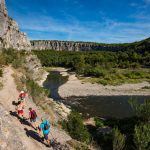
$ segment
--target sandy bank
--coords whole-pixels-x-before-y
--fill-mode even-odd
[[[90,95],[99,96],[109,96],[126,95],[150,95],[150,89],[141,89],[146,86],[150,86],[150,83],[146,82],[139,83],[135,84],[125,84],[117,86],[111,86],[109,85],[105,86],[98,84],[86,83],[82,83],[82,81],[78,79],[75,75],[76,74],[69,74],[66,69],[60,68],[62,69],[57,68],[57,71],[61,71],[60,72],[63,76],[68,75],[69,77],[67,82],[61,86],[60,85],[59,90],[58,92],[61,97],[66,98],[72,96],[92,96]]]

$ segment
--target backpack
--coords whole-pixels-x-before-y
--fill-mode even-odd
[[[31,119],[35,119],[37,116],[36,112],[33,110],[31,112]]]
[[[50,124],[46,121],[46,123],[44,125],[44,130],[48,130],[50,128]]]

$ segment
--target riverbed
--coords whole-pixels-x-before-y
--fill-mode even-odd
[[[68,105],[73,109],[83,114],[84,116],[89,117],[94,117],[96,116],[108,118],[109,117],[118,118],[122,118],[129,117],[135,115],[135,114],[131,108],[128,101],[132,98],[132,99],[136,99],[141,103],[146,99],[150,99],[150,96],[148,95],[106,95],[101,96],[103,95],[84,96],[86,95],[80,96],[71,96],[63,98],[59,93],[59,88],[68,82],[69,76],[65,75],[65,76],[57,70],[58,71],[51,71],[43,85],[45,88],[50,90],[52,92],[51,93],[50,97],[57,101],[61,101],[67,105]],[[79,92],[82,93],[82,89],[81,88]]]

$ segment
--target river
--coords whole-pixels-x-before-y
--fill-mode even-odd
[[[43,84],[44,88],[45,88],[51,91],[50,97],[57,101],[61,101],[67,105],[68,105],[73,109],[81,113],[86,117],[93,117],[97,116],[106,118],[122,118],[129,117],[135,115],[129,104],[129,99],[136,99],[141,103],[146,99],[150,99],[150,96],[99,96],[79,97],[70,97],[66,99],[61,99],[58,93],[58,87],[66,82],[67,82],[68,78],[67,76],[63,76],[57,71],[52,71],[48,76],[46,80]]]

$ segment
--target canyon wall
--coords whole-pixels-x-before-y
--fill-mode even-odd
[[[33,50],[44,50],[48,49],[51,50],[64,51],[62,50],[71,51],[93,51],[91,50],[95,51],[102,50],[107,51],[105,50],[112,51],[125,50],[126,48],[125,46],[121,46],[116,44],[117,45],[109,44],[101,44],[89,42],[81,42],[67,41],[63,41],[41,40],[36,40],[38,41],[34,40],[36,41],[31,41],[31,45]]]
[[[0,48],[13,48],[19,50],[26,49],[24,50],[29,50],[31,49],[31,45],[30,42],[27,37],[25,33],[19,31],[19,29],[18,25],[13,19],[8,16],[8,14],[7,9],[5,4],[5,0],[0,0]]]

